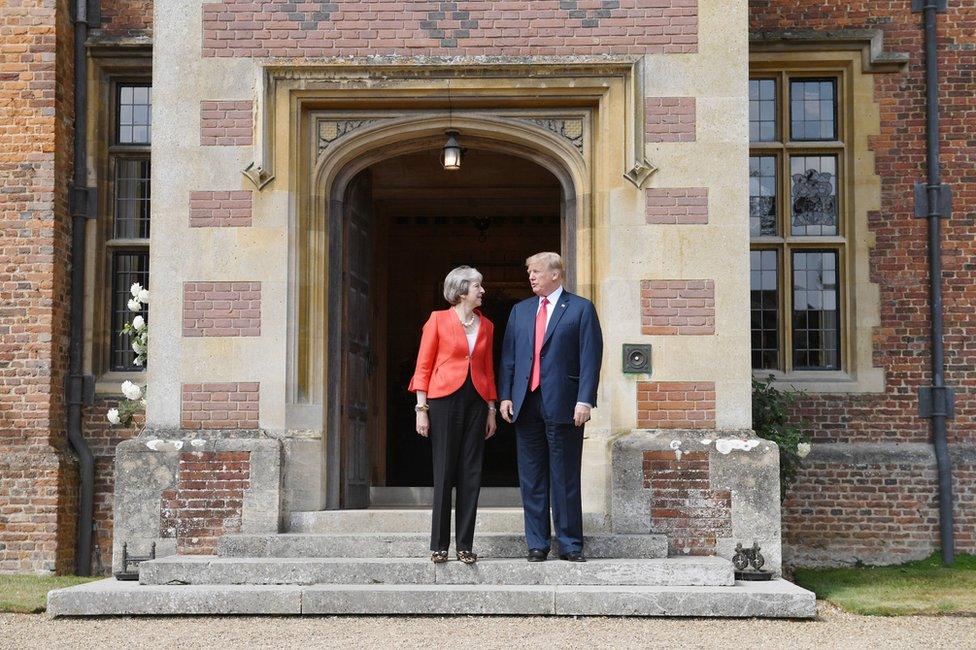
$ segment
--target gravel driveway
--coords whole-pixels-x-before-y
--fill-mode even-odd
[[[820,619],[811,622],[777,620],[491,617],[463,618],[415,617],[198,617],[174,618],[52,619],[45,615],[0,615],[0,648],[87,648],[159,648],[167,650],[197,648],[339,648],[469,647],[474,648],[591,648],[614,647],[643,648],[754,648],[759,647],[824,648],[976,648],[976,618],[950,617],[866,617],[848,614],[828,604],[819,602]]]

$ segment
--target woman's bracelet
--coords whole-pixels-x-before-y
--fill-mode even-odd
[[[421,412],[425,412],[429,410],[429,405],[427,404],[417,404],[415,407],[415,411],[419,413]]]
[[[493,412],[497,411],[497,408],[495,406],[491,405],[489,405],[488,408],[489,412]]]

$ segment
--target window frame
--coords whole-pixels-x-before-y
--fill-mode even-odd
[[[849,284],[851,280],[850,265],[852,194],[855,183],[853,176],[853,122],[849,97],[853,97],[850,85],[850,65],[811,66],[809,61],[798,59],[794,61],[785,60],[760,67],[751,62],[749,80],[774,79],[776,99],[774,141],[749,141],[749,156],[775,156],[777,176],[776,235],[750,235],[750,250],[773,250],[777,251],[779,285],[778,296],[778,359],[776,368],[753,368],[753,376],[793,378],[850,380],[853,370],[850,362],[854,357],[849,330],[852,326]],[[837,291],[839,368],[794,368],[793,295],[793,253],[802,250],[833,250],[837,252]],[[832,155],[837,159],[836,179],[837,197],[837,235],[792,235],[792,182],[791,161],[795,156]],[[827,141],[792,140],[790,82],[800,80],[824,80],[835,78],[836,107],[834,111],[836,139]]]

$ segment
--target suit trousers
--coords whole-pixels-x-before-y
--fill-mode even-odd
[[[515,423],[518,467],[524,514],[527,546],[531,550],[549,551],[551,545],[550,532],[550,504],[556,539],[561,553],[581,552],[583,547],[581,488],[581,465],[583,441],[583,427],[577,427],[572,423],[557,423],[546,418],[542,406],[542,387],[528,393]]]
[[[455,509],[456,551],[471,551],[472,547],[481,479],[488,408],[487,404],[475,389],[470,373],[465,382],[456,392],[441,398],[429,399],[430,438],[433,455],[433,501],[431,543],[431,551],[446,550],[450,547],[450,533],[452,488],[456,488]]]

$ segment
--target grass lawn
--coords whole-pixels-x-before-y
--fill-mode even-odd
[[[99,579],[103,577],[49,576],[20,575],[0,575],[0,613],[36,613],[45,611],[47,592],[53,589],[72,586]]]
[[[952,568],[943,567],[939,555],[935,554],[926,559],[891,567],[862,567],[827,569],[797,569],[794,576],[796,583],[816,593],[818,598],[824,599],[852,613],[883,616],[949,614],[961,614],[976,615],[976,555],[958,555]]]

